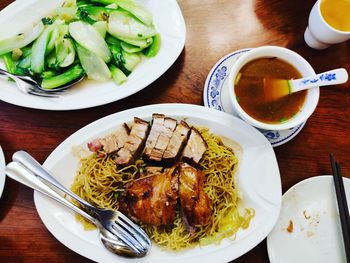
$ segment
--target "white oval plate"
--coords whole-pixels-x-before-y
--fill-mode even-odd
[[[149,262],[214,262],[226,262],[234,259],[250,250],[265,238],[271,230],[278,217],[282,198],[280,176],[276,159],[272,147],[262,134],[241,120],[228,114],[200,106],[183,104],[159,104],[136,108],[113,114],[98,120],[77,131],[56,148],[44,163],[44,167],[48,170],[61,182],[67,187],[71,185],[77,169],[79,160],[73,155],[72,146],[84,146],[93,139],[107,134],[123,123],[132,121],[135,116],[151,121],[152,113],[162,113],[177,119],[185,119],[188,123],[207,127],[216,134],[230,138],[240,144],[243,153],[239,156],[239,170],[236,176],[239,189],[242,193],[245,207],[255,209],[256,214],[247,230],[242,230],[238,232],[236,240],[225,240],[219,245],[213,245],[202,247],[198,247],[178,252],[165,251],[154,245],[147,257],[136,261]],[[129,260],[119,257],[107,251],[100,243],[97,231],[86,232],[75,219],[73,214],[65,208],[35,191],[34,197],[36,208],[44,224],[53,235],[66,246],[78,253],[93,260],[100,262],[124,262]]]
[[[97,82],[85,79],[80,83],[69,89],[69,93],[63,95],[57,98],[44,98],[22,93],[16,88],[14,83],[1,79],[0,99],[9,103],[21,106],[32,108],[50,110],[72,110],[92,107],[105,104],[122,99],[135,93],[146,87],[158,78],[173,64],[180,54],[184,46],[186,33],[185,24],[181,11],[176,0],[146,0],[138,2],[143,3],[146,8],[152,12],[155,25],[161,36],[161,48],[156,57],[148,59],[144,59],[141,64],[137,66],[130,76],[127,82],[118,87],[113,81],[101,82]],[[26,1],[16,1],[11,4],[0,12],[0,22],[1,28],[0,39],[21,32],[43,17],[56,7],[60,5],[64,0],[28,0]]]
[[[330,262],[335,263],[346,262],[345,251],[343,243],[339,215],[333,180],[332,176],[317,176],[301,181],[289,189],[283,196],[282,206],[280,216],[273,230],[270,234],[267,239],[268,252],[271,263],[283,262],[284,263],[304,262],[313,263],[326,263]],[[350,208],[350,179],[344,178],[344,186],[347,197],[348,205]],[[293,231],[289,232],[287,230],[290,219],[293,223]]]
[[[5,177],[6,179],[5,172],[5,160],[3,151],[0,145],[0,197],[1,199],[1,195],[2,195],[5,183]]]
[[[249,47],[245,49],[241,49],[228,54],[219,60],[212,68],[208,75],[204,86],[203,97],[204,105],[209,108],[211,108],[229,113],[237,117],[239,117],[237,113],[234,110],[232,104],[229,100],[228,74],[233,65],[240,56],[244,53],[251,50]],[[290,129],[277,131],[273,130],[268,130],[258,129],[270,142],[273,147],[280,146],[294,138],[302,129],[306,122]]]

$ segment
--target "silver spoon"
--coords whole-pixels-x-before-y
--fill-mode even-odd
[[[92,205],[66,188],[46,171],[31,155],[24,151],[18,151],[13,154],[13,161],[16,161],[22,164],[23,166],[41,179],[65,193],[80,203],[84,207],[88,209],[93,213],[94,217],[99,219],[99,221],[103,227],[116,236],[136,252],[143,254],[143,253],[147,253],[151,246],[151,241],[143,229],[117,210],[99,208]]]
[[[137,258],[145,256],[147,252],[141,253],[136,252],[102,226],[99,221],[82,210],[76,206],[60,195],[43,182],[32,173],[26,169],[23,165],[17,162],[10,162],[5,169],[7,176],[41,193],[46,195],[62,204],[71,209],[75,212],[79,214],[91,222],[96,225],[99,230],[100,239],[103,244],[107,249],[116,254],[125,257],[133,258]]]

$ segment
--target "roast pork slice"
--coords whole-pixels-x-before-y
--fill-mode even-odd
[[[95,152],[102,150],[108,154],[117,151],[123,147],[127,140],[130,131],[127,125],[124,123],[123,125],[119,127],[116,131],[109,135],[103,138],[94,139],[94,140],[87,144],[90,151]]]
[[[163,155],[169,143],[175,129],[177,125],[177,121],[175,119],[168,117],[164,117],[164,121],[162,126],[160,127],[159,127],[161,131],[155,144],[153,148],[150,152],[145,153],[146,156],[149,160],[158,162],[163,160],[162,159]]]
[[[186,227],[189,232],[193,232],[195,226],[208,224],[210,220],[211,210],[211,200],[203,190],[205,176],[202,172],[189,165],[186,163],[182,163],[180,166],[178,178],[179,178],[179,195],[181,210],[182,217]]]
[[[177,160],[183,148],[187,141],[188,135],[190,131],[190,127],[188,125],[185,121],[181,120],[179,124],[177,126],[173,134],[163,155],[163,160],[167,162],[173,162]]]
[[[196,164],[198,164],[201,159],[207,148],[207,144],[201,135],[198,130],[192,127],[191,129],[189,138],[185,147],[183,151],[182,158],[186,161],[192,162]]]
[[[178,195],[177,182],[177,177],[172,175],[174,174],[174,169],[166,173],[161,173],[147,177],[138,179],[127,185],[125,190],[121,195],[120,200],[120,210],[135,221],[157,226],[170,224],[175,220],[177,199]]]
[[[116,161],[117,164],[124,165],[128,164],[135,159],[137,159],[143,148],[149,132],[149,123],[139,118],[135,117],[134,119],[134,123],[131,129],[129,136],[128,136],[123,148],[120,149],[117,154]]]
[[[158,174],[162,173],[164,171],[164,167],[158,166],[149,166],[145,167],[145,168],[143,172],[143,176],[146,176]]]
[[[153,117],[151,129],[148,137],[146,141],[144,152],[144,154],[148,159],[151,155],[151,153],[152,151],[155,146],[160,134],[163,132],[163,127],[165,115],[161,114],[153,114],[152,118]]]

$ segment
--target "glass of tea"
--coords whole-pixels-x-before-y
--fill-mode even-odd
[[[290,94],[277,100],[269,100],[267,84],[266,79],[294,79],[314,75],[315,72],[309,63],[302,57],[293,51],[286,48],[275,46],[263,46],[252,49],[239,57],[231,69],[229,75],[229,97],[234,111],[245,121],[255,127],[266,130],[286,130],[297,126],[304,122],[311,116],[317,105],[319,97],[319,87],[315,87],[308,90]]]
[[[304,37],[306,43],[311,47],[315,49],[324,49],[328,47],[332,44],[340,43],[350,39],[350,0],[318,0],[313,7],[310,13],[308,25],[305,32]]]

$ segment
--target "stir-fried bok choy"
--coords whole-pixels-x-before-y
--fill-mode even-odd
[[[63,5],[53,10],[51,14],[43,18],[32,28],[27,31],[5,39],[0,39],[0,55],[8,72],[20,75],[28,75],[39,81],[44,89],[54,89],[80,78],[85,74],[90,79],[101,81],[113,79],[118,86],[126,81],[131,73],[144,57],[155,57],[160,49],[160,36],[153,24],[152,14],[140,4],[130,0],[66,0]]]

